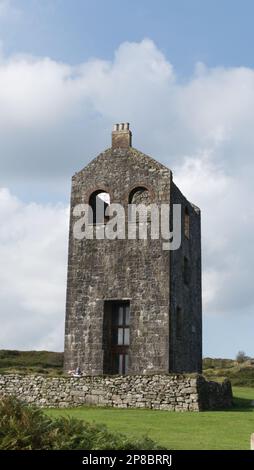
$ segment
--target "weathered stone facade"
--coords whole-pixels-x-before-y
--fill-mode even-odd
[[[172,181],[172,172],[163,165],[139,151],[131,147],[131,134],[127,125],[114,128],[112,139],[112,147],[102,153],[72,178],[66,318],[65,335],[65,370],[73,369],[79,366],[86,375],[98,375],[109,372],[110,348],[107,333],[107,307],[113,308],[116,302],[125,302],[128,306],[130,314],[129,327],[128,364],[124,373],[135,374],[148,374],[174,372],[201,372],[202,366],[201,267],[200,210],[187,201]],[[92,195],[102,190],[110,195],[110,203],[119,203],[124,206],[126,215],[130,197],[139,187],[144,189],[146,203],[169,204],[182,203],[182,245],[177,251],[167,251],[163,249],[163,239],[153,240],[148,236],[148,240],[108,240],[88,239],[78,240],[73,237],[73,229],[76,219],[73,212],[75,206],[84,203],[89,204]],[[187,210],[189,221],[189,237],[185,236],[185,214]],[[184,263],[188,265],[188,283],[184,278]],[[142,192],[137,190],[138,199]]]
[[[184,411],[201,411],[211,409],[219,409],[231,407],[232,397],[231,385],[228,380],[221,384],[213,382],[208,382],[201,376],[190,377],[169,375],[164,375],[157,375],[95,376],[87,376],[79,378],[70,378],[60,377],[56,378],[31,375],[0,375],[0,395],[14,395],[29,403],[44,407],[69,407],[85,405],[107,406],[121,408],[145,408],[161,410]]]

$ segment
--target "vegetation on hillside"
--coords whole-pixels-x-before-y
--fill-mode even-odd
[[[231,381],[232,385],[239,386],[243,386],[254,387],[254,360],[248,358],[244,361],[240,361],[228,359],[219,359],[205,358],[203,361],[203,373],[205,377],[209,380],[222,381],[227,378]]]
[[[33,373],[51,375],[61,375],[63,368],[63,353],[56,352],[42,351],[28,351],[6,350],[0,350],[0,373],[16,373],[16,372],[20,374],[25,373]]]
[[[26,351],[4,350],[0,350],[0,373],[14,373],[25,374],[29,373],[42,374],[52,376],[63,375],[63,353],[43,351]],[[249,386],[254,387],[254,360],[249,358],[241,351],[238,352],[236,360],[228,359],[221,359],[205,358],[203,361],[203,373],[208,380],[222,381],[226,378],[230,379],[233,385],[242,386]]]
[[[36,407],[25,404],[13,397],[5,397],[0,400],[0,450],[64,450],[62,449],[75,450],[79,449],[86,450],[139,450],[162,449],[150,439],[145,437],[141,437],[136,439],[128,437],[123,434],[110,432],[105,425],[87,423],[79,419],[67,416],[65,417],[61,416],[55,419],[44,414],[42,410]]]

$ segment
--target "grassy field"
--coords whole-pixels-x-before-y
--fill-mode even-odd
[[[234,406],[230,411],[206,412],[199,413],[191,412],[180,413],[164,411],[122,409],[99,408],[85,407],[73,409],[60,410],[52,409],[44,411],[51,416],[68,415],[74,416],[89,422],[102,423],[106,424],[110,430],[121,432],[134,437],[147,435],[166,449],[178,450],[190,450],[194,449],[217,450],[243,449],[248,450],[250,447],[250,434],[254,432],[254,409],[251,405],[251,401],[254,400],[254,388],[240,387],[234,387]]]
[[[254,398],[254,366],[253,361],[246,361],[240,364],[231,359],[220,359],[204,358],[203,363],[203,373],[208,380],[222,381],[225,377],[229,378],[234,386],[234,408],[229,411],[193,413],[179,413],[163,411],[120,409],[107,409],[86,407],[63,410],[50,410],[44,411],[52,416],[65,415],[72,415],[89,422],[103,423],[108,425],[109,429],[135,437],[147,435],[167,449],[249,449],[250,434],[254,432],[254,407],[251,406],[251,402]],[[62,375],[63,359],[63,353],[43,351],[24,351],[0,350],[0,373],[15,373],[23,374],[32,373],[53,376]]]

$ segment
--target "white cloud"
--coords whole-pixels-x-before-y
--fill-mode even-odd
[[[7,189],[1,188],[0,193],[0,217],[2,221],[0,228],[0,282],[1,322],[0,343],[4,348],[13,346],[25,348],[34,348],[41,344],[53,346],[51,338],[56,329],[58,333],[54,343],[55,348],[62,348],[63,338],[63,328],[65,305],[66,261],[68,230],[68,209],[62,205],[44,205],[32,203],[26,204],[14,197]]]
[[[254,262],[254,254],[251,243],[253,224],[253,209],[248,206],[253,197],[253,190],[251,186],[246,185],[246,181],[240,180],[236,177],[226,174],[210,155],[204,155],[186,159],[185,163],[176,169],[176,181],[188,197],[195,202],[198,201],[202,208],[202,234],[203,256],[203,304],[205,313],[220,314],[250,314],[254,307],[254,297],[252,293],[252,266]]]
[[[183,82],[179,80],[172,65],[151,40],[146,39],[138,43],[124,43],[118,48],[112,61],[92,59],[78,66],[60,63],[51,59],[21,56],[0,59],[0,109],[1,169],[0,184],[15,187],[17,181],[26,188],[38,188],[37,199],[43,189],[43,199],[50,180],[67,194],[71,174],[78,170],[105,147],[109,146],[111,125],[115,122],[130,121],[134,146],[152,155],[174,170],[175,179],[184,193],[202,209],[204,277],[204,313],[228,313],[251,315],[254,305],[251,269],[254,263],[252,244],[253,222],[254,135],[253,131],[254,113],[254,69],[241,67],[208,69],[203,63],[197,65],[192,76]],[[59,272],[47,268],[52,262],[51,255],[58,232],[53,231],[52,237],[43,229],[40,234],[36,231],[35,253],[28,264],[21,260],[15,273],[15,255],[4,283],[9,311],[31,312],[34,308],[40,318],[61,318],[57,305],[64,311],[64,281]],[[14,245],[18,246],[21,236],[21,250],[25,254],[31,250],[31,233],[23,237],[23,218],[34,207],[48,219],[55,213],[64,215],[56,206],[26,205],[7,194],[8,205],[21,205],[22,218],[19,222]],[[48,332],[52,346],[57,336],[57,320]],[[39,332],[33,344],[44,344],[45,336]],[[11,285],[16,286],[9,306],[9,290]],[[53,278],[60,280],[50,295]],[[51,283],[46,276],[47,271],[52,273]],[[0,249],[9,251],[8,242]]]
[[[0,133],[2,152],[2,176],[11,180],[17,172],[24,178],[40,178],[55,174],[59,176],[68,176],[104,147],[110,144],[109,130],[113,122],[130,121],[134,132],[133,143],[173,166],[187,156],[195,156],[213,151],[213,158],[225,164],[226,171],[239,167],[243,156],[249,163],[254,147],[254,138],[252,134],[252,124],[254,116],[254,71],[246,68],[225,69],[221,68],[209,69],[199,66],[192,77],[184,83],[178,81],[172,66],[151,40],[147,39],[137,43],[123,43],[116,52],[113,61],[92,59],[78,66],[61,63],[48,58],[40,58],[18,55],[0,60]]]

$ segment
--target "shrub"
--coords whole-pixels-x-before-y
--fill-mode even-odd
[[[44,415],[40,409],[26,406],[16,399],[12,397],[4,398],[0,401],[0,449],[5,450],[21,450],[42,449],[46,449],[50,447],[50,437],[52,430],[52,421]]]
[[[245,353],[244,351],[240,351],[237,353],[236,360],[238,363],[242,363],[246,361],[248,358]]]
[[[75,450],[79,449],[88,450],[140,450],[161,449],[150,439],[145,437],[135,440],[121,434],[110,433],[105,425],[94,425],[75,418],[67,417],[61,417],[55,420],[46,416],[40,408],[34,406],[30,406],[20,401],[13,397],[5,397],[0,400],[0,449],[3,450]]]

